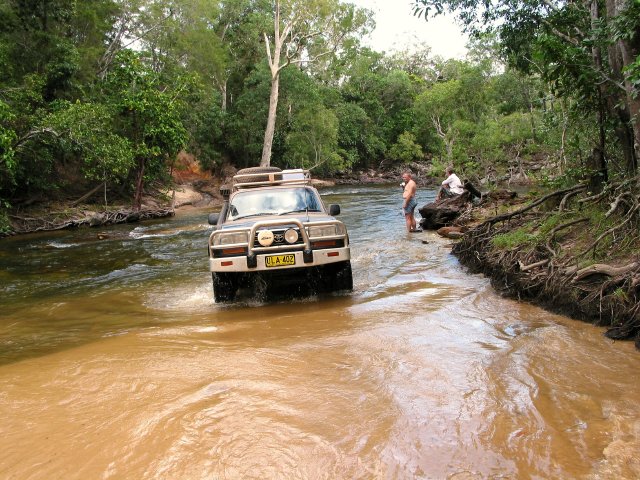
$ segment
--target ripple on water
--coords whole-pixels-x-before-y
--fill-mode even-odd
[[[46,244],[48,247],[55,248],[63,249],[77,247],[83,245],[80,243],[67,243],[56,241],[52,241],[54,242],[49,242]]]

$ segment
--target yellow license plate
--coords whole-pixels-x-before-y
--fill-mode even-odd
[[[284,254],[282,255],[274,255],[265,257],[265,263],[266,267],[275,267],[284,266],[295,265],[295,254]]]

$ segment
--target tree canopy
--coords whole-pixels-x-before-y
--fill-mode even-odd
[[[180,150],[194,155],[203,168],[218,173],[225,164],[240,168],[262,164],[310,168],[320,175],[344,174],[365,169],[416,163],[440,177],[445,164],[452,164],[467,177],[491,183],[506,174],[523,171],[526,161],[545,166],[547,178],[587,174],[604,181],[610,176],[637,172],[639,155],[640,3],[629,0],[569,3],[544,0],[501,0],[489,3],[472,0],[414,0],[414,13],[427,19],[444,12],[453,12],[472,38],[466,59],[445,59],[432,55],[430,48],[384,54],[361,45],[362,36],[374,28],[370,13],[341,0],[27,0],[8,0],[0,4],[0,180],[0,208],[87,191],[101,184],[106,196],[125,196],[138,208],[143,190],[164,181]]]

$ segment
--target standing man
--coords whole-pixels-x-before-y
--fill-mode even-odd
[[[416,228],[416,223],[414,215],[414,211],[417,205],[415,197],[417,190],[417,186],[414,180],[413,180],[411,172],[406,171],[401,175],[404,183],[403,198],[403,205],[402,207],[405,218],[407,230],[409,232],[417,232],[421,231]]]
[[[447,178],[443,181],[436,197],[436,202],[444,198],[450,198],[463,193],[464,191],[463,185],[458,176],[454,172],[453,166],[448,166],[445,171]]]

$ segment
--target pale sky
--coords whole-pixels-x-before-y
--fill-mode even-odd
[[[441,56],[446,59],[453,58],[463,58],[466,53],[465,45],[468,40],[451,18],[440,16],[425,22],[424,18],[413,17],[411,6],[414,4],[408,0],[346,0],[350,3],[370,9],[375,12],[376,30],[363,43],[377,51],[384,51],[390,53],[396,50],[401,50],[425,43],[431,47],[432,54]]]

